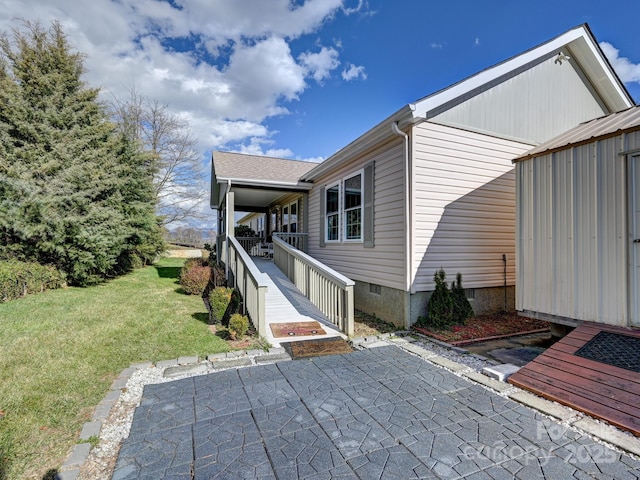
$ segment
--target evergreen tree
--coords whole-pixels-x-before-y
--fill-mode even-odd
[[[453,304],[453,319],[454,323],[464,325],[467,319],[474,315],[473,309],[467,298],[465,290],[462,285],[462,276],[460,272],[456,276],[456,281],[452,282],[451,293]]]
[[[39,24],[25,22],[23,30],[15,29],[11,37],[5,34],[0,39],[0,173],[0,257],[24,259],[54,265],[65,273],[69,283],[79,285],[93,283],[126,267],[123,256],[140,255],[147,261],[161,248],[159,230],[153,213],[152,172],[137,146],[118,133],[98,99],[99,90],[86,87],[81,79],[83,72],[82,56],[72,51],[59,25],[55,22],[49,30],[42,29]]]
[[[435,290],[430,297],[427,306],[427,325],[439,328],[448,326],[452,323],[453,317],[453,303],[446,279],[446,275],[443,269],[439,269],[434,275]]]

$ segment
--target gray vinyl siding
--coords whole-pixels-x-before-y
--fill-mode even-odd
[[[476,133],[447,126],[426,122],[414,127],[413,220],[414,236],[412,275],[414,291],[433,291],[433,276],[436,270],[443,267],[451,282],[459,271],[463,276],[463,284],[466,288],[501,287],[504,281],[502,254],[507,254],[507,285],[515,285],[515,180],[512,159],[530,149],[531,145]]]
[[[433,117],[435,121],[487,132],[496,132],[502,137],[510,137],[533,143],[541,143],[585,121],[610,113],[597,98],[591,86],[575,65],[575,61],[555,63],[555,57],[551,57],[539,64]]]
[[[369,153],[342,164],[339,168],[314,181],[314,186],[309,195],[309,252],[313,257],[352,279],[402,290],[406,290],[405,273],[405,259],[404,178],[404,148],[400,139],[394,140]],[[320,247],[320,236],[324,234],[324,219],[321,215],[321,189],[363,168],[371,161],[375,161],[374,176],[374,247],[366,248],[363,242],[352,243],[348,242],[338,243],[327,242],[324,247]]]
[[[619,152],[640,149],[640,132],[633,132],[624,136],[618,136],[534,157],[516,164],[517,180],[517,207],[518,221],[516,310],[623,326],[628,325],[628,210],[626,157]]]

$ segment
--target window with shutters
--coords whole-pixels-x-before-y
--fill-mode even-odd
[[[363,241],[364,194],[364,184],[363,180],[364,170],[343,178],[337,183],[327,186],[324,191],[325,237],[325,242],[358,241]]]

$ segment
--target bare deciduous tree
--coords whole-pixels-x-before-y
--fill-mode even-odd
[[[203,218],[200,209],[201,203],[207,192],[205,185],[205,172],[201,157],[196,148],[197,140],[190,134],[188,121],[169,112],[167,105],[142,96],[133,88],[127,101],[116,99],[111,104],[113,115],[121,129],[128,135],[137,140],[139,144],[146,152],[154,170],[154,183],[157,214],[162,217],[163,226]]]

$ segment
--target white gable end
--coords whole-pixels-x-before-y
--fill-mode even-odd
[[[539,144],[573,127],[586,120],[604,115],[609,112],[598,98],[593,88],[573,59],[559,62],[554,55],[540,63],[438,114],[431,118],[438,122],[521,140],[530,143]]]

